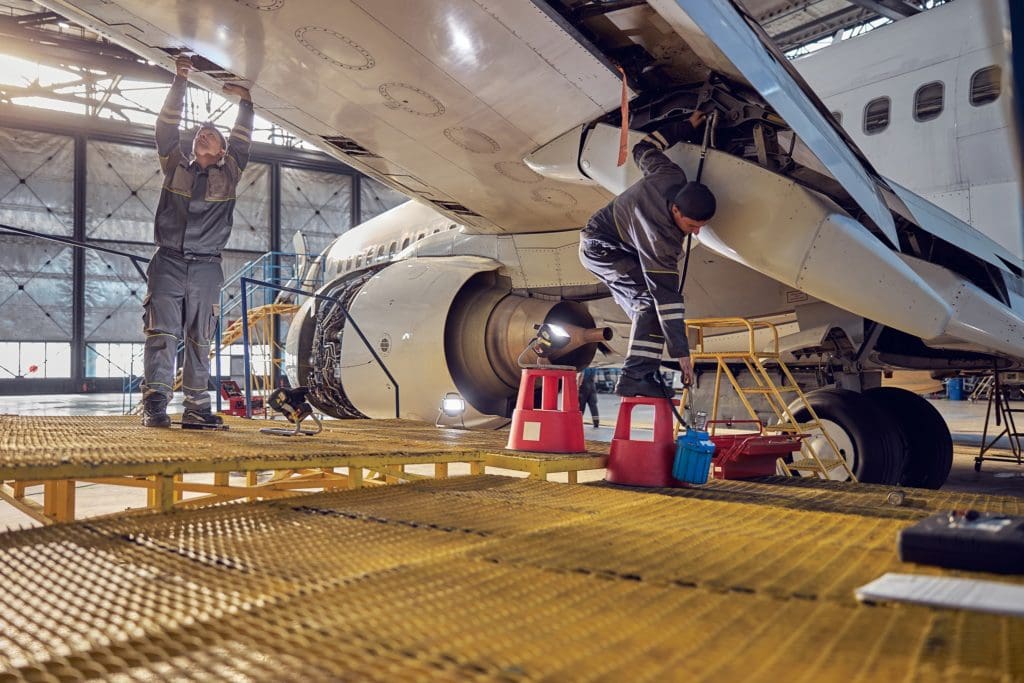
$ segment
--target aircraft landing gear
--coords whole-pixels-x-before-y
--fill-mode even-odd
[[[871,402],[882,412],[890,416],[899,430],[904,446],[904,464],[896,483],[911,487],[939,489],[949,476],[953,458],[952,440],[949,429],[943,417],[931,404],[913,392],[894,387],[882,387],[864,391],[864,397]],[[980,463],[976,463],[976,470],[980,468]]]
[[[859,481],[864,483],[897,484],[904,455],[904,450],[898,427],[888,415],[878,409],[864,395],[849,390],[829,388],[808,393],[807,398],[812,408],[821,420]],[[806,408],[793,406],[795,420],[803,423],[811,418]],[[827,448],[827,442],[824,438],[811,436],[812,448]],[[840,467],[829,473],[835,478],[846,478],[845,472]],[[824,458],[831,458],[831,453],[820,453]]]

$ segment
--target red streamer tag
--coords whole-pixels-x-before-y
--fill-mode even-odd
[[[627,158],[627,152],[629,128],[629,114],[628,91],[626,75],[622,67],[617,67],[622,75],[621,116],[621,124],[617,167],[621,167],[625,162]]]

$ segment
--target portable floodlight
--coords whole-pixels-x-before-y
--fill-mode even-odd
[[[536,353],[538,357],[544,358],[565,347],[570,342],[571,336],[564,328],[559,325],[551,323],[544,323],[537,328],[537,333],[535,338],[531,345],[532,350]]]
[[[448,392],[443,397],[441,401],[437,418],[435,422],[435,426],[458,426],[465,429],[464,420],[464,415],[466,408],[466,401],[456,392]]]

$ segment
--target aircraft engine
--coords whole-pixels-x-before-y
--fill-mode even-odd
[[[396,394],[400,417],[434,421],[444,394],[457,391],[468,404],[463,418],[467,427],[502,426],[510,416],[519,382],[518,358],[533,337],[536,326],[546,322],[560,324],[572,334],[572,341],[553,362],[582,368],[591,362],[601,343],[611,338],[610,329],[593,329],[594,321],[584,305],[512,290],[507,279],[500,276],[500,263],[481,257],[463,256],[439,258],[413,258],[337,278],[317,291],[342,303],[310,298],[297,313],[288,332],[286,351],[287,374],[293,386],[309,386],[309,401],[325,413],[338,418],[396,417]],[[390,379],[369,351],[371,347],[391,375]],[[536,357],[528,353],[523,362],[536,362]]]

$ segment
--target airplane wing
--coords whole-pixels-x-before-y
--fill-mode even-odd
[[[156,3],[145,0],[43,0],[46,5],[170,69],[180,48],[200,54],[212,65],[197,80],[211,89],[228,80],[250,84],[258,112],[366,173],[430,205],[474,233],[537,232],[580,227],[611,195],[578,169],[581,132],[616,115],[623,92],[617,65],[623,65],[642,100],[683,83],[700,82],[715,72],[757,92],[814,157],[848,210],[892,248],[900,248],[891,205],[902,215],[911,214],[898,193],[873,168],[759,26],[732,0],[660,0],[594,3],[581,0],[453,0],[409,3],[396,0],[219,0],[183,12],[179,3]],[[522,162],[528,156],[532,162],[553,158],[563,162],[541,175]],[[642,83],[644,72],[659,75]]]
[[[180,48],[202,56],[210,65],[194,80],[217,91],[223,81],[250,84],[257,112],[333,155],[402,192],[419,198],[475,232],[532,232],[579,227],[612,196],[599,186],[557,182],[537,175],[522,163],[523,156],[575,126],[588,122],[619,106],[622,84],[618,73],[608,60],[567,32],[567,26],[528,0],[452,0],[448,2],[401,2],[394,0],[228,0],[183,4],[145,0],[47,0],[45,5],[169,69]]]

